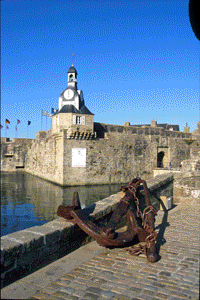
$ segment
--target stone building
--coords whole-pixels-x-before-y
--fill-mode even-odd
[[[36,135],[36,139],[31,140],[15,139],[11,141],[4,138],[1,139],[1,169],[4,171],[13,171],[20,168],[29,173],[63,186],[120,183],[127,182],[134,177],[139,176],[147,179],[151,177],[155,168],[165,169],[169,169],[169,162],[172,161],[173,167],[179,168],[182,161],[191,158],[191,153],[198,152],[199,146],[199,125],[193,136],[189,131],[189,126],[183,132],[179,132],[179,125],[159,124],[153,119],[151,124],[137,125],[132,125],[128,122],[125,122],[124,126],[99,123],[93,121],[94,114],[86,107],[82,91],[77,88],[77,72],[73,64],[68,71],[68,80],[66,89],[60,95],[58,102],[58,109],[52,117],[52,128],[47,131],[39,131]]]
[[[82,90],[77,90],[77,77],[78,73],[72,64],[68,71],[68,83],[67,87],[61,94],[59,98],[59,109],[52,117],[52,134],[57,133],[63,129],[67,129],[67,134],[68,138],[74,137],[91,138],[94,136],[93,115],[84,104],[84,99]]]

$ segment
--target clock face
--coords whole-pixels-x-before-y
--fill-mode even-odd
[[[65,99],[69,100],[70,99],[74,96],[74,94],[73,90],[69,89],[65,91],[64,94]]]

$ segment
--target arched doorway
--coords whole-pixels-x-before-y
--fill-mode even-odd
[[[157,149],[157,167],[160,168],[164,168],[168,169],[169,168],[170,156],[170,148],[166,146],[159,146]]]
[[[163,159],[165,155],[164,151],[160,151],[159,153],[158,151],[157,158],[157,167],[159,168],[163,168],[164,167],[163,163]]]

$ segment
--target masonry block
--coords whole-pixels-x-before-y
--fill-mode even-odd
[[[4,235],[1,239],[1,263],[16,256],[20,253],[23,253],[24,251],[23,243],[22,245],[20,242],[9,239],[9,235],[5,236]]]
[[[25,231],[27,230],[23,230],[7,235],[7,236],[11,241],[12,239],[18,242],[23,245],[24,249],[29,251],[29,250],[41,247],[44,243],[44,236],[42,236],[39,234],[32,233],[30,232]]]
[[[161,196],[160,195],[160,200],[161,198],[162,203],[160,203],[160,210],[168,210],[172,208],[172,199],[171,197]]]
[[[56,231],[54,227],[45,226],[43,225],[41,226],[35,226],[27,229],[24,231],[29,232],[35,234],[39,234],[44,237],[44,245],[46,245],[54,243],[60,240],[61,236],[60,230],[58,228]]]

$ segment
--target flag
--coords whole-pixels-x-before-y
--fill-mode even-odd
[[[0,125],[0,129],[4,128],[2,127],[4,126]]]
[[[47,116],[48,113],[46,111],[42,110],[42,114],[43,116]]]
[[[51,114],[43,110],[42,111],[42,115],[48,117],[52,117]]]
[[[21,121],[17,119],[17,124],[21,123],[19,122]]]
[[[57,109],[53,108],[51,108],[51,114],[53,114],[57,112]]]
[[[28,121],[28,125],[32,124],[31,123],[31,121]]]
[[[7,118],[5,122],[6,124],[10,124],[10,122]]]

